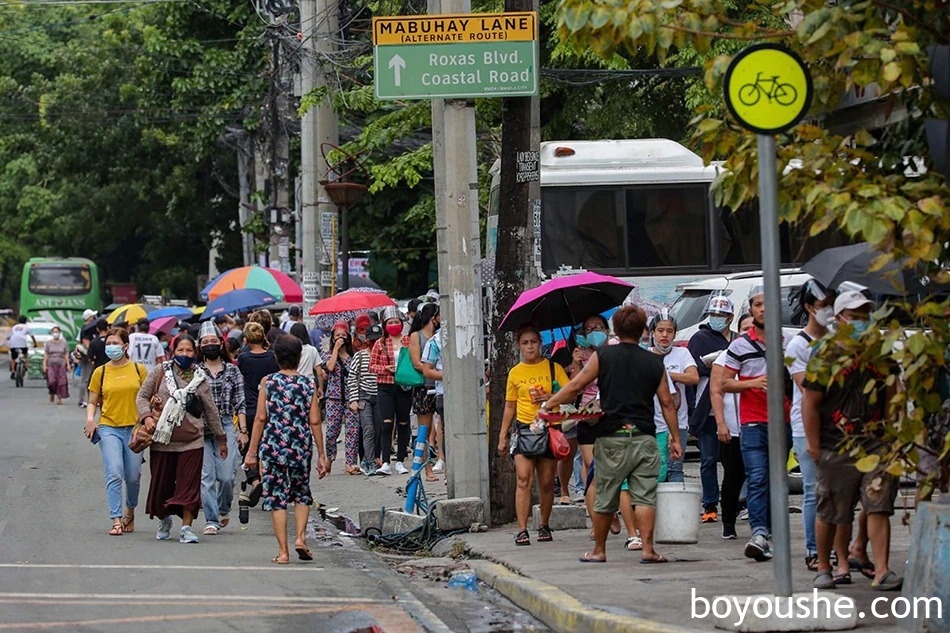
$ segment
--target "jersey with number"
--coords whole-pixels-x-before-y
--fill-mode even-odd
[[[134,333],[129,335],[129,356],[132,361],[144,365],[149,371],[164,357],[164,352],[158,339],[155,335],[144,333]]]

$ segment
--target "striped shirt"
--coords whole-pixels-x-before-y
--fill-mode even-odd
[[[367,348],[354,354],[350,366],[346,384],[347,394],[347,403],[377,396],[377,376],[370,369],[370,353]]]
[[[226,423],[231,416],[246,412],[246,408],[243,376],[235,364],[224,362],[222,371],[215,375],[203,362],[200,366],[207,374],[212,397],[222,419]]]
[[[750,380],[767,375],[767,366],[765,354],[765,341],[757,337],[755,327],[746,333],[735,338],[728,347],[725,362],[725,367],[738,372],[736,378],[741,381]],[[764,423],[768,421],[767,403],[767,392],[759,389],[748,389],[739,393],[739,414],[740,424],[759,423]]]

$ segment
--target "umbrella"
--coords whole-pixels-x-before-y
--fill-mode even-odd
[[[365,277],[353,274],[349,274],[348,279],[348,289],[363,288],[369,288],[379,290],[381,289],[378,284],[368,277]],[[342,283],[342,273],[337,273],[337,286],[339,287]]]
[[[881,269],[874,271],[870,270],[872,263],[882,253],[872,248],[867,242],[826,249],[816,255],[800,268],[830,290],[835,290],[842,282],[849,281],[866,287],[873,293],[884,295],[905,295],[919,292],[924,288],[917,270],[904,268],[899,262],[890,261]]]
[[[152,319],[150,324],[149,331],[150,334],[156,334],[159,332],[163,332],[170,335],[171,330],[178,324],[179,318],[175,316],[166,316],[156,319]]]
[[[338,320],[348,321],[352,319],[359,313],[371,310],[378,310],[384,307],[396,305],[394,301],[386,295],[385,291],[366,288],[352,288],[317,302],[308,314],[316,317],[315,323],[319,328],[328,329]]]
[[[279,300],[273,295],[261,290],[248,288],[235,290],[225,293],[208,303],[201,315],[200,321],[207,320],[222,315],[239,311],[274,304]]]
[[[264,291],[275,297],[279,301],[285,301],[291,303],[300,303],[303,299],[303,293],[301,287],[288,275],[278,270],[259,266],[246,266],[229,270],[222,273],[208,284],[201,292],[201,296],[212,301],[227,292],[240,289],[255,289]]]
[[[118,323],[135,323],[142,318],[147,318],[148,314],[156,310],[158,307],[147,304],[136,304],[126,304],[118,307],[109,314],[106,320],[111,325]]]
[[[591,272],[558,277],[522,293],[499,325],[500,330],[513,331],[525,323],[530,323],[543,330],[575,325],[592,315],[600,313],[620,305],[634,288],[632,284],[616,278]]]
[[[168,317],[175,317],[179,319],[186,319],[191,317],[195,314],[190,308],[177,306],[169,306],[155,310],[148,315],[149,322],[158,319]]]

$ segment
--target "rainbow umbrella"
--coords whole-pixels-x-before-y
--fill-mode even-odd
[[[134,324],[140,319],[149,317],[147,315],[158,308],[152,305],[135,303],[136,304],[126,304],[118,307],[109,314],[106,319],[110,325],[117,323],[125,323]]]
[[[278,270],[254,265],[231,269],[222,273],[208,284],[201,292],[202,297],[212,301],[225,293],[235,290],[246,289],[255,289],[264,291],[281,301],[292,303],[303,302],[303,293],[301,287],[288,275]]]

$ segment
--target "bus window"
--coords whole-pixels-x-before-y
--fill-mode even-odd
[[[707,266],[707,222],[708,186],[704,183],[697,185],[685,185],[674,187],[628,188],[626,192],[627,224],[625,228],[630,256],[626,268],[639,268],[691,266]]]
[[[68,266],[35,264],[29,269],[28,286],[29,291],[37,295],[56,296],[69,296],[89,293],[92,286],[91,274],[87,266]]]
[[[556,270],[561,266],[591,269],[623,269],[626,263],[625,224],[625,210],[621,188],[599,187],[554,188],[542,188],[542,268],[546,271]]]

